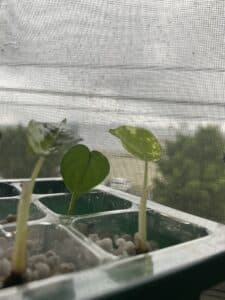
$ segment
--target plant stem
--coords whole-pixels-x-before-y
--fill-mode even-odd
[[[68,211],[67,213],[68,215],[72,215],[74,212],[76,204],[76,201],[78,197],[79,193],[75,192],[73,192],[72,195],[69,205]]]
[[[42,166],[44,161],[44,157],[40,157],[36,163],[31,177],[30,181],[23,184],[22,192],[18,207],[17,217],[16,232],[15,242],[13,251],[12,262],[12,272],[19,274],[24,273],[26,269],[26,244],[28,232],[27,222],[29,217],[29,210],[31,199],[31,197],[36,179]]]
[[[148,193],[148,186],[147,188],[148,180],[148,161],[145,161],[144,176],[143,188],[142,195],[140,202],[139,212],[138,217],[138,234],[140,241],[140,249],[143,253],[144,252],[147,250],[146,241],[147,243],[147,229],[146,210],[146,205]]]

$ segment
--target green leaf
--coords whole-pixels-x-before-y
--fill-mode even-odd
[[[109,132],[113,135],[117,137],[121,140],[123,146],[128,152],[144,161],[156,161],[160,159],[161,155],[161,148],[160,144],[156,138],[151,132],[146,129],[137,127],[127,126],[121,126],[119,127],[114,129],[110,129]]]
[[[107,159],[104,155],[97,151],[91,151],[84,145],[81,144],[74,146],[67,151],[62,159],[60,168],[63,179],[66,186],[70,191],[71,193],[75,192],[79,193],[88,191],[94,187],[102,182],[108,174],[110,169],[109,163]]]
[[[28,125],[26,135],[27,133],[27,140],[29,148],[32,153],[45,156],[57,151],[59,147],[70,141],[72,141],[73,137],[71,133],[66,126],[66,118],[61,123],[57,124],[53,123],[46,123],[38,122],[31,120]]]

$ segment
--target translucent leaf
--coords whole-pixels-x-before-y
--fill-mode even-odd
[[[49,154],[57,151],[59,147],[73,140],[73,136],[71,132],[66,127],[66,118],[60,124],[53,123],[47,123],[37,122],[33,120],[30,121],[27,128],[27,139],[28,145],[30,149],[34,154],[43,155],[49,155]]]
[[[108,174],[110,169],[109,163],[107,159],[104,155],[97,151],[91,151],[84,145],[80,144],[71,148],[64,156],[61,163],[61,173],[64,180],[65,184],[71,193],[76,192],[84,192],[88,191],[94,187],[102,182]]]
[[[161,147],[158,141],[154,135],[148,130],[143,128],[128,126],[121,126],[119,127],[114,129],[110,129],[109,132],[113,135],[117,137],[121,140],[123,146],[128,152],[144,161],[156,161],[160,159],[161,155]]]

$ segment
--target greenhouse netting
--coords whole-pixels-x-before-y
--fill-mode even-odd
[[[109,133],[110,129],[123,125],[135,126],[148,129],[156,136],[162,147],[162,158],[156,163],[149,163],[149,198],[154,202],[225,225],[225,50],[225,2],[220,0],[87,0],[46,0],[32,1],[0,0],[0,176],[1,180],[28,178],[36,158],[28,153],[25,140],[27,123],[32,119],[41,122],[59,122],[65,118],[75,138],[81,138],[83,143],[91,149],[96,149],[102,152],[110,162],[110,172],[102,183],[104,186],[138,196],[142,193],[144,170],[144,162],[126,151],[122,146],[119,140]],[[41,170],[40,177],[61,177],[59,164],[63,154],[62,150],[46,162],[46,167]]]
[[[25,126],[30,119],[58,122],[65,117],[89,146],[107,151],[113,163],[111,178],[127,178],[130,182],[132,192],[138,193],[142,168],[141,162],[125,157],[119,143],[107,131],[120,124],[138,126],[149,128],[160,140],[167,150],[169,146],[166,141],[173,141],[174,152],[181,157],[176,159],[173,154],[169,154],[170,166],[163,160],[159,171],[163,177],[168,176],[171,192],[168,204],[198,214],[220,221],[225,220],[225,204],[223,197],[225,186],[225,170],[223,162],[225,120],[224,83],[225,62],[224,57],[224,1],[218,1],[121,1],[38,1],[32,3],[25,1],[1,0],[0,12],[0,118],[2,133],[7,132],[1,146],[1,176],[15,178],[28,176],[28,171],[20,169],[11,163],[7,168],[6,154],[11,161],[6,143],[9,145],[11,156],[23,163],[19,148],[13,146],[18,141],[12,136],[24,130],[16,125]],[[215,127],[210,129],[205,141],[198,141],[198,137],[192,139],[198,144],[187,145],[186,151],[180,146],[177,134],[182,134],[185,143],[193,143],[188,136],[200,130],[198,134],[204,139],[204,133],[198,128],[210,126]],[[170,182],[181,177],[181,172],[186,174],[182,179],[182,189],[178,188],[179,182],[174,185]],[[207,171],[206,178],[199,178],[201,168]],[[201,152],[210,151],[203,157]],[[161,195],[158,200],[166,202]],[[53,170],[49,175],[57,175]],[[217,128],[220,132],[215,135]],[[196,188],[197,193],[192,194]]]

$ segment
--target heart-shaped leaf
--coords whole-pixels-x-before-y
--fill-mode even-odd
[[[110,129],[109,132],[120,139],[124,148],[130,153],[135,156],[145,161],[156,161],[160,159],[161,155],[161,147],[158,141],[154,135],[148,130],[143,128],[128,126],[121,126],[119,127],[114,129]]]
[[[104,155],[97,151],[90,151],[84,144],[79,144],[69,149],[65,154],[61,162],[61,166],[60,167],[62,176],[64,180],[66,186],[70,191],[71,193],[75,192],[80,193],[88,191],[94,187],[102,182],[108,174],[110,169],[109,163],[107,159]]]

